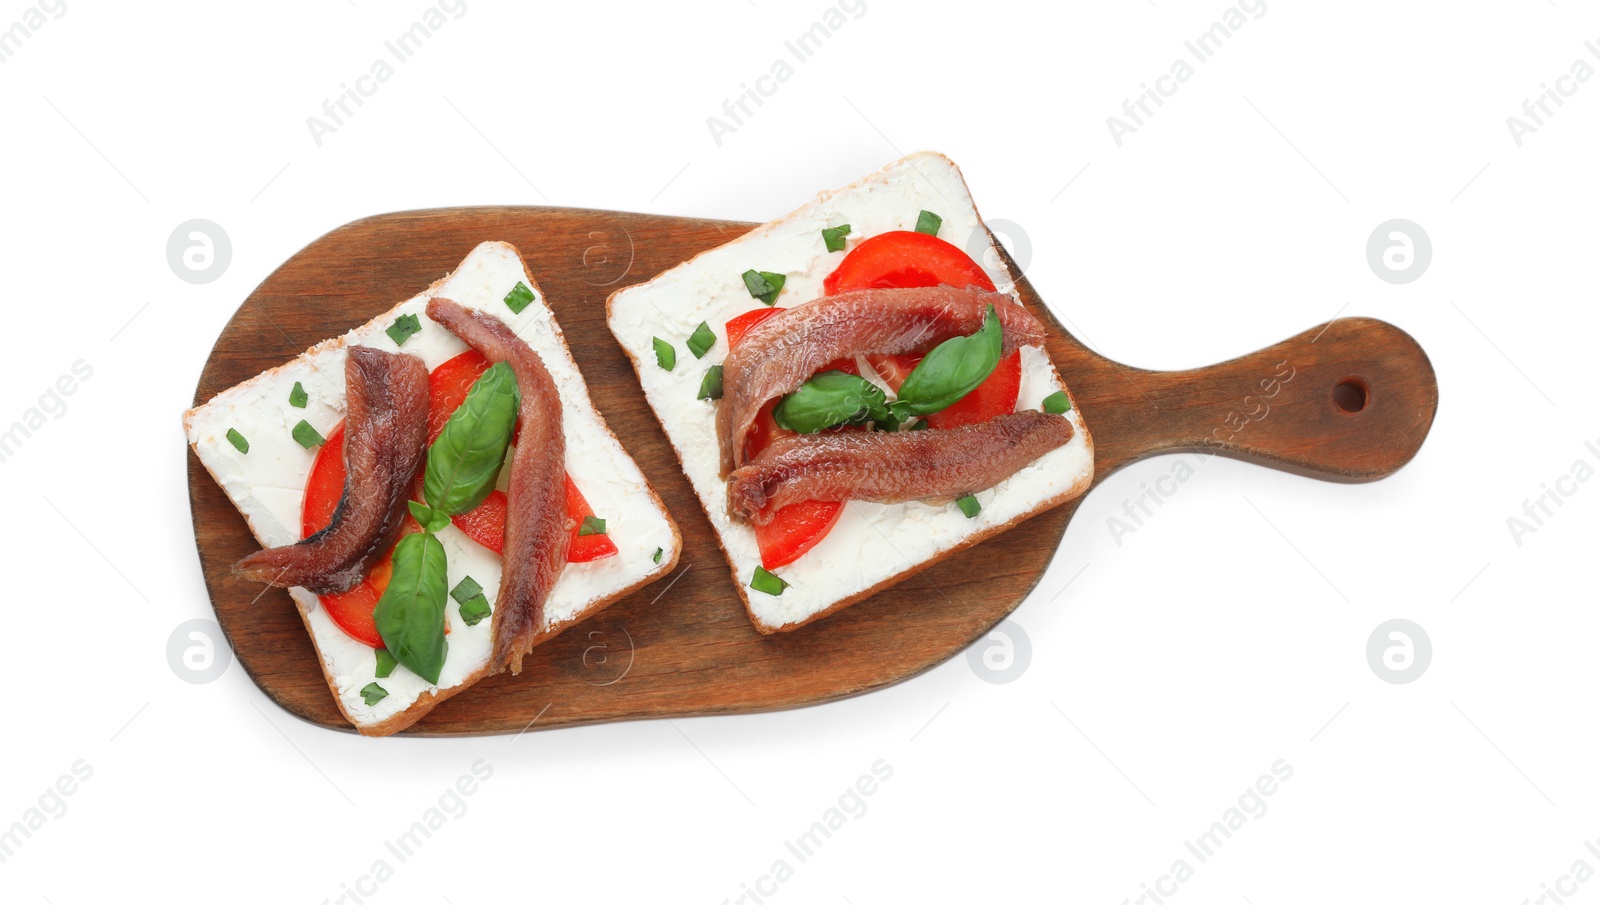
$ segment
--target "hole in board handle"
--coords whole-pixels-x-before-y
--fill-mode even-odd
[[[1342,413],[1355,414],[1360,412],[1368,405],[1370,392],[1366,381],[1358,377],[1347,377],[1332,388],[1332,399],[1334,404]]]

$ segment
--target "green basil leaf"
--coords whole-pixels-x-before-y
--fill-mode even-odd
[[[379,648],[375,651],[376,657],[375,678],[386,678],[391,675],[398,662],[386,648]]]
[[[904,380],[898,394],[898,399],[907,415],[926,415],[943,410],[966,396],[990,375],[1000,360],[1002,347],[1002,330],[995,308],[991,305],[987,308],[982,326],[975,334],[948,339],[931,350]]]
[[[247,454],[249,450],[249,444],[247,439],[234,428],[229,428],[226,434],[227,440],[241,453]]]
[[[397,661],[432,684],[438,683],[447,652],[447,642],[444,630],[447,593],[446,552],[441,542],[433,534],[415,533],[402,538],[393,551],[391,580],[373,611],[374,622],[386,648]]]
[[[360,692],[365,703],[369,706],[375,705],[388,696],[388,692],[381,686],[375,682],[369,684],[362,688]]]
[[[450,516],[413,500],[408,502],[408,507],[412,515],[425,532],[435,533],[450,524]]]
[[[774,420],[783,428],[801,433],[813,433],[842,424],[857,423],[870,419],[878,421],[899,420],[894,415],[881,388],[861,377],[836,370],[816,374],[798,389],[783,398],[773,410]]]
[[[464,402],[452,415],[428,452],[424,481],[424,497],[431,508],[447,515],[461,514],[476,508],[493,490],[506,457],[506,451],[516,425],[521,397],[509,363],[501,362],[489,368],[472,385]]]
[[[296,381],[289,396],[289,404],[293,407],[302,408],[306,408],[309,398],[301,383],[302,382]]]

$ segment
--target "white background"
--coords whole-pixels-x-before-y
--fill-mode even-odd
[[[867,3],[719,147],[705,122],[824,14],[825,4],[468,4],[319,148],[305,124],[426,9],[417,3],[141,4],[71,1],[0,66],[6,316],[0,426],[20,417],[79,358],[94,368],[67,407],[1,466],[8,542],[0,828],[21,817],[79,759],[94,770],[66,805],[0,867],[0,897],[9,902],[95,903],[140,887],[168,901],[321,902],[338,898],[476,760],[494,769],[468,806],[371,897],[378,902],[612,901],[726,902],[759,885],[780,902],[873,903],[1010,899],[1124,902],[1187,858],[1179,902],[1524,902],[1585,861],[1600,870],[1600,781],[1596,777],[1595,545],[1600,482],[1589,481],[1519,546],[1506,523],[1600,441],[1593,372],[1599,79],[1584,85],[1518,148],[1505,121],[1600,41],[1600,15],[1574,2],[1268,5],[1119,148],[1105,120],[1174,61],[1226,6],[1132,0],[1044,13],[1042,4]],[[1015,222],[1032,243],[1031,282],[1103,354],[1149,368],[1199,366],[1261,347],[1342,314],[1389,319],[1417,337],[1437,367],[1442,406],[1422,453],[1394,478],[1363,486],[1324,483],[1227,460],[1209,463],[1135,533],[1115,541],[1106,522],[1174,461],[1151,459],[1113,476],[1085,500],[1047,576],[1013,617],[1032,645],[1020,679],[991,685],[961,656],[906,684],[846,702],[781,714],[640,723],[471,740],[365,739],[303,725],[264,699],[236,665],[211,685],[180,682],[165,657],[178,623],[211,615],[191,540],[180,417],[216,333],[255,284],[326,229],[375,212],[458,204],[549,204],[762,220],[923,147],[945,151],[962,166],[985,217]],[[200,216],[227,229],[234,257],[223,278],[201,287],[178,280],[164,256],[174,226]],[[1408,286],[1380,281],[1363,251],[1377,223],[1413,219],[1432,236],[1432,266]],[[1414,684],[1380,682],[1364,652],[1375,626],[1403,616],[1431,636],[1432,664]],[[1294,776],[1204,865],[1183,849],[1280,758]],[[784,850],[881,758],[894,773],[805,864]],[[783,856],[795,869],[781,884],[763,878]],[[1572,901],[1600,901],[1600,881],[1587,880]],[[29,9],[7,0],[0,30]]]

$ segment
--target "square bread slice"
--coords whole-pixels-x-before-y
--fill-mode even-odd
[[[567,471],[606,528],[619,553],[596,561],[567,565],[547,600],[538,641],[543,641],[674,568],[682,543],[675,523],[592,403],[583,378],[541,290],[512,244],[486,241],[474,248],[451,275],[345,335],[324,341],[293,360],[224,391],[183,416],[188,440],[197,456],[235,504],[264,548],[299,541],[304,488],[317,450],[301,447],[291,431],[302,418],[325,437],[346,413],[344,370],[347,346],[360,345],[417,355],[431,370],[468,347],[425,314],[426,300],[439,295],[500,318],[537,352],[558,387],[562,401]],[[493,618],[467,626],[454,599],[447,602],[449,652],[437,687],[401,666],[387,678],[377,679],[374,649],[352,638],[332,621],[315,593],[292,587],[292,595],[317,648],[324,674],[345,716],[364,734],[385,735],[410,725],[438,703],[488,674]],[[470,574],[491,602],[497,597],[502,560],[451,525],[437,533],[447,552],[450,588]],[[422,329],[399,344],[386,332],[400,316],[415,314]],[[532,290],[534,298],[518,314],[505,299],[520,282]],[[373,705],[366,704],[360,690],[376,681],[388,695]],[[291,405],[290,396],[297,382],[308,396],[304,408]],[[249,443],[243,454],[227,438],[233,428]]]
[[[916,153],[840,190],[820,194],[814,201],[729,243],[703,253],[645,283],[618,290],[608,300],[608,325],[632,361],[645,395],[672,444],[726,555],[740,594],[756,628],[764,633],[790,630],[855,603],[945,557],[1083,493],[1093,473],[1092,439],[1075,405],[1067,414],[1076,429],[1072,442],[1036,460],[992,489],[977,494],[982,511],[970,520],[953,504],[849,502],[834,529],[798,560],[774,571],[789,585],[777,596],[748,587],[760,558],[753,528],[727,516],[727,486],[720,477],[714,401],[696,399],[703,378],[727,353],[725,322],[764,303],[752,297],[741,276],[747,270],[775,272],[786,278],[775,304],[791,308],[823,295],[823,280],[861,240],[892,230],[914,230],[923,209],[943,217],[937,235],[967,251],[990,275],[998,289],[1017,297],[1014,280],[981,220],[958,168],[942,154]],[[1039,409],[1044,398],[1066,387],[1043,348],[1023,347],[1019,409]],[[702,322],[717,336],[713,347],[699,359],[685,351],[684,343]],[[827,251],[821,230],[849,224],[845,253]],[[674,369],[659,367],[652,343],[656,337],[678,348]]]

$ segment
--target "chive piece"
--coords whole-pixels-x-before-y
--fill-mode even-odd
[[[715,400],[722,398],[723,388],[723,365],[714,365],[706,372],[697,396],[699,400],[711,399]]]
[[[377,648],[376,653],[376,663],[375,674],[376,678],[386,678],[391,675],[397,664],[396,658],[385,648]]]
[[[464,603],[473,597],[482,595],[483,587],[469,576],[465,576],[450,592],[450,596],[459,603]]]
[[[459,613],[463,621],[469,626],[474,626],[493,613],[484,594],[480,594],[460,603]]]
[[[1071,409],[1071,402],[1065,391],[1058,391],[1044,398],[1042,405],[1043,411],[1050,414],[1063,414]]]
[[[311,449],[324,443],[324,438],[306,420],[302,419],[292,428],[292,435],[295,440],[306,449]]]
[[[836,252],[845,250],[845,236],[850,234],[851,229],[848,223],[837,227],[823,228],[822,235],[828,252]]]
[[[914,231],[932,236],[936,236],[942,224],[942,217],[926,210],[921,210]]]
[[[403,346],[409,337],[422,331],[417,314],[407,314],[398,317],[392,325],[385,331],[397,346]]]
[[[516,285],[504,298],[505,304],[516,314],[520,314],[534,299],[534,295],[531,289],[524,283],[519,281]]]
[[[686,346],[697,359],[702,358],[716,342],[716,336],[711,330],[706,322],[702,321],[686,342]]]
[[[229,428],[226,434],[227,439],[240,453],[247,454],[249,450],[249,443],[247,439],[235,429]]]
[[[289,396],[289,404],[293,407],[304,409],[307,405],[308,401],[308,395],[299,381],[296,381]]]
[[[369,706],[375,705],[388,696],[388,692],[381,686],[374,681],[361,689],[360,693],[365,703]]]
[[[607,531],[605,519],[599,518],[591,515],[585,517],[578,530],[578,536],[605,535]]]
[[[786,281],[786,275],[762,271],[757,271],[752,269],[743,273],[742,278],[751,296],[760,300],[765,304],[769,306],[773,305]]]
[[[664,370],[671,371],[675,367],[676,357],[675,348],[669,343],[657,337],[652,337],[652,344],[657,360],[658,365]]]
[[[789,586],[787,582],[760,566],[757,566],[749,584],[752,589],[774,596],[780,596],[785,588]]]
[[[652,561],[657,564],[659,564],[665,548],[657,547],[652,557]]]
[[[970,519],[976,517],[981,510],[981,506],[975,496],[970,493],[961,497],[956,500],[957,505],[965,516]]]

